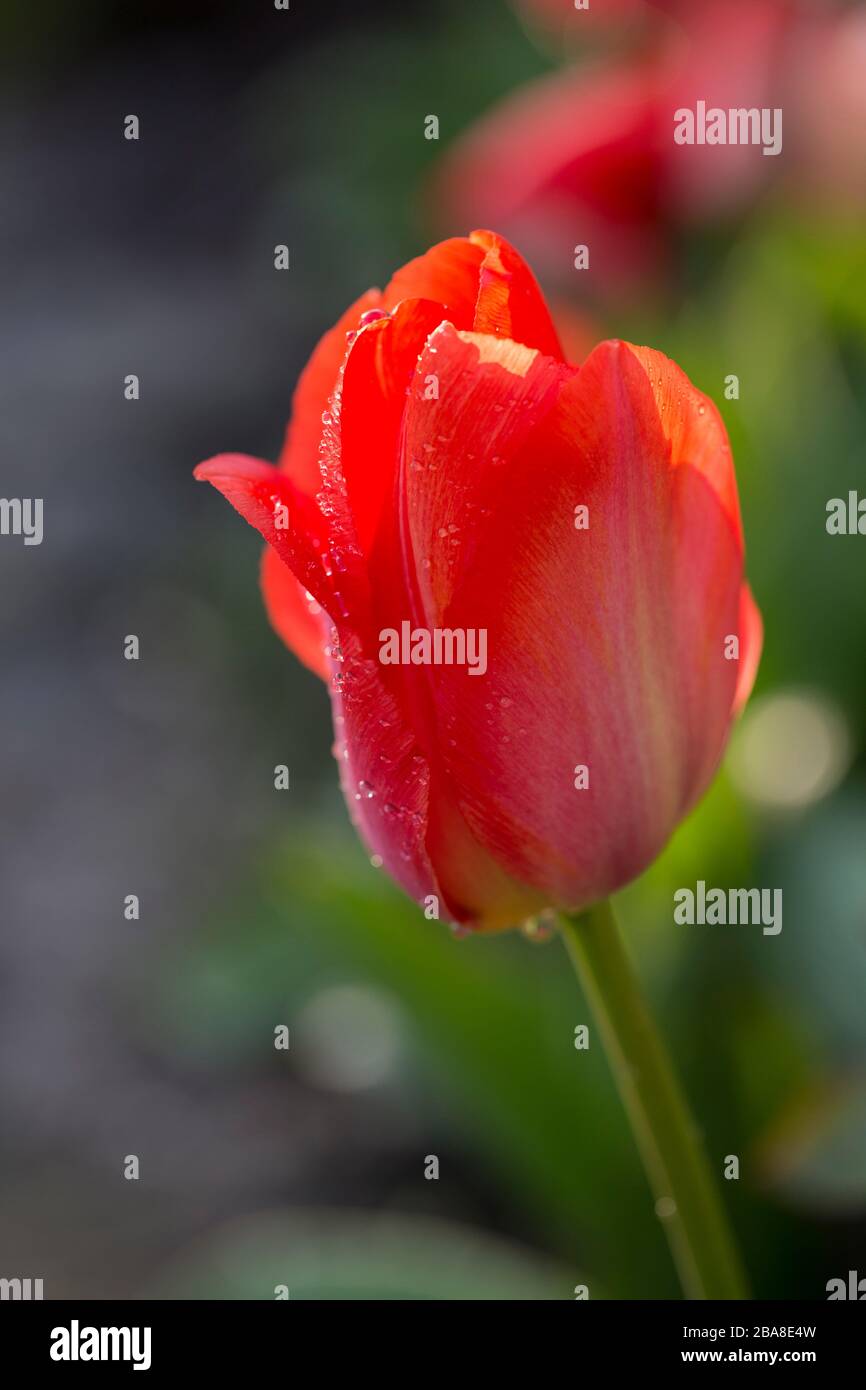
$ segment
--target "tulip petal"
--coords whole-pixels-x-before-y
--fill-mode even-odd
[[[333,620],[326,649],[335,728],[335,748],[344,794],[354,822],[372,853],[379,855],[389,873],[419,902],[434,894],[456,917],[460,912],[439,885],[426,849],[430,777],[426,760],[392,690],[383,680],[383,669],[369,650],[365,617],[367,601],[356,570],[335,565],[333,533],[326,533],[324,514],[284,473],[262,461],[239,455],[222,455],[198,466],[195,477],[212,483],[273,548],[279,559]],[[339,453],[339,413],[333,425],[324,431],[325,448]],[[287,509],[291,525],[283,529],[276,525],[279,505]],[[338,394],[331,401],[338,412]],[[360,631],[352,624],[360,617]]]
[[[258,530],[301,585],[332,618],[344,605],[341,580],[335,580],[325,519],[314,501],[298,489],[291,478],[271,464],[243,455],[220,455],[199,465],[193,472],[197,480],[210,482],[250,524]]]
[[[320,339],[298,380],[293,396],[291,416],[278,466],[291,477],[299,489],[311,496],[315,495],[321,484],[318,449],[322,433],[322,416],[326,409],[348,349],[347,335],[358,328],[362,314],[381,305],[382,297],[378,290],[371,289],[354,302],[331,329]]]
[[[368,849],[381,860],[384,867],[419,904],[431,895],[448,904],[428,856],[425,841],[429,808],[430,776],[427,762],[394,694],[384,681],[382,665],[365,651],[357,634],[345,626],[336,628],[340,638],[331,648],[335,653],[331,690],[335,735],[335,749],[343,792],[352,820]]]
[[[372,288],[354,302],[333,327],[320,339],[299,378],[293,396],[291,416],[278,464],[279,469],[288,475],[300,492],[311,498],[316,496],[322,484],[319,456],[323,414],[334,389],[349,346],[348,335],[358,328],[362,314],[381,305],[381,292]],[[307,591],[267,546],[262,554],[260,578],[264,602],[269,619],[276,632],[297,657],[315,673],[326,679],[329,669],[322,653],[323,639],[320,617],[312,610]]]
[[[743,552],[744,542],[735,472],[724,423],[714,402],[697,390],[679,367],[657,351],[628,344],[629,349],[642,364],[654,395],[662,428],[671,446],[672,465],[690,469],[710,487],[733,533],[738,550]],[[738,713],[746,702],[753,686],[760,658],[763,636],[762,619],[748,585],[743,583],[740,593],[738,618],[730,633],[739,637],[738,672],[733,703],[733,713]],[[708,538],[695,530],[689,510],[683,507],[680,513],[683,523],[680,545],[685,567],[684,587],[694,586],[697,573],[710,562],[721,563],[720,584],[728,582],[724,569],[725,550],[707,544]],[[711,581],[705,575],[705,585]]]
[[[510,459],[524,447],[540,419],[557,404],[563,384],[574,376],[577,370],[509,340],[457,332],[447,323],[432,334],[418,362],[404,421],[399,495],[405,499],[405,516],[393,524],[403,537],[402,572],[411,574],[416,600],[413,612],[403,614],[435,627],[447,614],[452,597],[474,565],[491,527],[496,528],[499,506],[507,503]],[[427,400],[422,384],[434,367],[440,378],[440,400]]]
[[[484,250],[465,237],[453,237],[436,244],[422,255],[408,262],[394,273],[382,295],[384,307],[392,311],[403,299],[421,299],[435,302],[442,307],[441,319],[454,319],[467,327],[471,326],[479,288],[479,271],[484,258]]]
[[[326,553],[326,544],[320,511],[308,505],[299,506],[299,493],[312,503],[322,486],[319,447],[323,430],[323,415],[336,385],[348,348],[347,335],[357,329],[363,313],[380,306],[381,293],[372,289],[355,301],[335,325],[321,338],[300,377],[293,396],[292,412],[278,466],[291,480],[294,491],[286,500],[292,516],[302,516],[319,542],[320,553]],[[323,654],[324,630],[320,615],[314,611],[318,604],[310,599],[305,585],[297,581],[284,559],[268,546],[262,553],[260,580],[264,602],[270,622],[281,639],[308,668],[325,679],[329,674],[327,662]],[[195,474],[201,479],[216,482],[218,470],[212,470],[213,459]],[[243,508],[232,502],[250,520]]]
[[[743,536],[735,474],[725,426],[714,402],[696,389],[680,367],[655,349],[624,344],[641,363],[654,396],[661,427],[670,444],[672,466],[688,465],[701,473],[718,497],[742,546]]]
[[[736,664],[725,659],[725,637],[738,631],[742,559],[739,516],[716,419],[684,377],[670,382],[670,363],[661,373],[666,420],[640,358],[623,343],[601,344],[578,372],[560,376],[553,406],[545,389],[539,415],[526,407],[525,385],[552,386],[555,380],[543,359],[516,376],[513,346],[489,340],[485,350],[446,327],[435,333],[419,365],[419,375],[435,360],[444,383],[439,403],[409,400],[406,453],[447,433],[454,443],[438,450],[435,481],[410,495],[408,514],[412,552],[430,625],[487,630],[488,673],[473,679],[465,668],[442,666],[429,669],[441,761],[472,833],[515,878],[546,888],[559,903],[578,908],[621,885],[648,864],[711,777],[726,739],[737,676]],[[472,439],[495,417],[497,404],[511,427],[500,426],[495,448],[501,459],[477,464],[482,481],[472,494],[478,516],[454,504],[469,474]],[[575,527],[575,507],[588,506],[589,529]],[[575,787],[579,767],[588,768],[589,786]]]
[[[325,622],[319,605],[298,582],[291,571],[271,546],[265,546],[262,555],[260,581],[267,614],[273,628],[293,653],[312,671],[326,681],[330,675],[330,667],[323,650],[327,639]]]
[[[340,391],[340,449],[330,455],[330,465],[345,479],[355,540],[363,555],[370,556],[386,502],[393,496],[397,471],[398,448],[407,392],[415,374],[418,357],[428,336],[444,318],[441,306],[428,300],[408,298],[401,300],[389,317],[374,321],[359,334],[347,360]]]
[[[512,338],[562,361],[563,354],[551,316],[533,273],[518,252],[502,237],[482,229],[465,238],[451,238],[438,244],[422,256],[408,263],[395,274],[383,294],[383,304],[391,309],[404,299],[432,300],[442,306],[439,321],[448,320],[458,328]]]
[[[763,642],[763,622],[749,585],[744,582],[741,589],[739,626],[740,648],[738,679],[734,698],[733,709],[734,715],[739,714],[747,702],[752,690],[759,665]]]
[[[480,285],[472,327],[475,332],[508,338],[521,343],[559,361],[564,361],[564,356],[557,332],[540,289],[528,265],[505,239],[487,231],[474,231],[470,239],[486,251],[480,270]]]

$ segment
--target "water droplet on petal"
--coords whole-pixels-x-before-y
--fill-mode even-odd
[[[540,914],[523,922],[520,928],[521,934],[528,940],[534,944],[544,944],[552,938],[556,928],[556,922],[555,915],[548,911]]]

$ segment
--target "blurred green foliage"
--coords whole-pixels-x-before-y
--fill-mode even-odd
[[[179,1263],[152,1291],[156,1297],[259,1300],[272,1297],[308,1300],[335,1299],[416,1300],[552,1300],[570,1296],[574,1273],[504,1241],[451,1223],[391,1214],[385,1215],[338,1209],[288,1214],[270,1213],[228,1227],[214,1240]]]

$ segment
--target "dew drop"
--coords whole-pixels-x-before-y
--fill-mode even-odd
[[[556,928],[556,922],[554,914],[549,912],[542,912],[538,916],[528,919],[521,925],[520,930],[525,939],[535,944],[543,944],[551,940]]]

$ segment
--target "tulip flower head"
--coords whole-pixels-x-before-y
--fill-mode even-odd
[[[602,342],[578,368],[565,360],[550,313],[529,269],[511,245],[489,231],[444,241],[397,272],[384,291],[364,294],[321,340],[298,383],[284,448],[277,467],[243,455],[220,455],[197,468],[266,539],[261,583],[270,620],[288,647],[327,683],[333,709],[336,751],[347,805],[370,852],[418,902],[471,929],[512,927],[546,907],[580,910],[622,886],[650,863],[714,777],[736,710],[749,693],[760,651],[760,619],[745,582],[743,539],[731,451],[717,410],[673,363],[657,352],[618,341]]]

